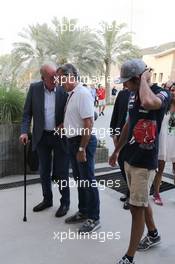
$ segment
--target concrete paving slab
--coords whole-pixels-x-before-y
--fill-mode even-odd
[[[53,188],[54,196],[54,206],[40,213],[33,213],[32,208],[42,199],[40,184],[36,184],[27,187],[27,222],[23,222],[23,189],[22,187],[5,190],[0,191],[0,205],[1,211],[0,224],[1,228],[0,245],[0,262],[4,264],[56,264],[60,263],[67,264],[71,263],[82,264],[115,264],[117,259],[123,256],[127,248],[129,240],[131,221],[130,212],[122,209],[122,203],[118,200],[121,194],[110,189],[100,190],[101,206],[101,228],[97,231],[96,235],[90,238],[82,239],[76,234],[79,225],[68,225],[64,223],[65,217],[59,219],[53,216],[59,206],[59,196],[57,188]],[[144,253],[137,253],[135,259],[137,264],[157,264],[174,263],[175,255],[174,223],[175,215],[175,190],[171,190],[161,194],[164,202],[164,207],[153,205],[155,218],[158,227],[161,232],[162,237],[162,241],[161,245]],[[77,192],[75,188],[71,188],[71,207],[68,216],[77,211]],[[66,236],[70,235],[70,238],[61,242],[58,236]],[[120,232],[120,238],[118,241],[116,232]],[[72,239],[74,234],[76,237]]]

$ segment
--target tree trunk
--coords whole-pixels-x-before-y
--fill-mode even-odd
[[[110,102],[110,92],[111,94],[110,88],[111,84],[110,83],[110,75],[111,65],[109,60],[108,59],[105,63],[105,80],[106,96],[106,103],[109,104]]]

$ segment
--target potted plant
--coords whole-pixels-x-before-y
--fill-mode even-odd
[[[24,100],[24,93],[16,88],[12,88],[8,89],[5,85],[1,85],[0,88],[0,177],[3,177],[9,175],[21,174],[23,171],[23,154],[22,149],[19,143],[20,128],[20,124],[22,115]]]

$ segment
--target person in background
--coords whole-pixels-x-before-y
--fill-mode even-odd
[[[92,96],[94,103],[94,107],[95,105],[96,95],[96,91],[95,87],[93,88],[92,89],[90,85],[90,87],[86,84],[84,83],[82,86],[86,87]],[[98,115],[96,111],[94,111],[94,120],[95,122],[98,118]],[[95,88],[95,92],[94,90]]]
[[[117,91],[118,92],[116,87],[114,85],[111,91],[112,103],[113,105],[114,103],[117,95]]]
[[[165,83],[163,88],[169,91],[170,91],[171,88],[174,84],[175,83],[171,80],[170,80]]]
[[[120,135],[124,125],[127,119],[127,117],[128,103],[130,94],[129,90],[125,87],[123,87],[123,90],[119,91],[118,95],[115,102],[112,115],[110,124],[111,132],[112,132],[111,135],[113,139],[114,144],[114,148],[116,146],[120,138]],[[120,152],[119,154],[118,161],[121,171],[122,176],[127,186],[127,181],[125,172],[124,168],[125,154],[125,146]],[[120,198],[121,201],[124,202],[123,208],[127,210],[128,208],[129,210],[129,191],[128,186],[125,195]]]
[[[98,107],[99,105],[98,97],[97,90],[98,92],[98,88],[95,84],[96,93],[95,102],[95,107]]]
[[[98,98],[99,112],[99,116],[103,115],[104,117],[104,112],[106,105],[106,99],[105,101],[106,96],[106,92],[104,86],[103,88],[101,84],[98,85],[97,94]]]
[[[59,184],[59,190],[61,195],[60,206],[55,215],[57,218],[65,215],[69,209],[70,200],[69,183],[69,162],[68,143],[66,137],[61,138],[55,133],[55,129],[62,125],[64,116],[64,109],[67,98],[67,94],[62,87],[56,87],[55,83],[56,67],[47,64],[42,66],[40,70],[41,77],[41,81],[31,84],[27,96],[24,107],[23,117],[21,127],[21,133],[20,140],[23,144],[27,144],[28,140],[28,134],[30,131],[31,120],[33,119],[33,131],[32,138],[33,150],[37,150],[39,161],[39,168],[42,188],[43,196],[43,201],[41,202],[33,208],[33,212],[39,212],[49,207],[53,206],[53,197],[51,183],[51,172],[53,173],[54,177],[57,177]],[[53,167],[55,171],[52,171]]]
[[[91,84],[90,86],[90,90],[93,98],[94,100],[94,106],[97,106],[95,105],[96,97],[96,89],[94,84]]]
[[[171,102],[170,107],[163,120],[159,137],[159,142],[158,163],[158,168],[154,181],[154,190],[153,199],[155,204],[159,205],[163,205],[163,202],[159,194],[162,177],[166,162],[172,162],[172,172],[174,176],[174,183],[175,181],[175,83],[169,81],[165,86],[166,89],[170,91],[172,97],[171,98]]]

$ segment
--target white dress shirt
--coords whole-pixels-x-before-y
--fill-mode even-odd
[[[50,92],[48,89],[44,88],[44,114],[45,120],[44,125],[44,129],[50,131],[50,130],[54,130],[55,126],[55,102],[56,88],[54,88],[54,90]]]

